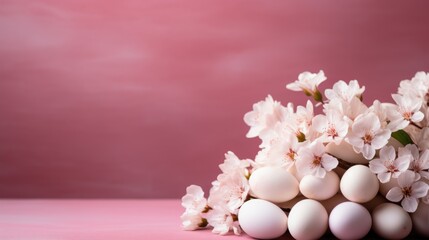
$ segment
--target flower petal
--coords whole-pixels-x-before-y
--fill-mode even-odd
[[[393,187],[393,188],[389,190],[390,191],[386,194],[386,198],[391,201],[395,202],[399,202],[403,197],[403,195],[402,190],[398,187]]]
[[[425,115],[421,112],[420,111],[416,112],[412,115],[411,120],[413,122],[419,122],[423,120],[424,116]]]
[[[384,172],[377,175],[377,176],[381,183],[386,183],[390,181],[392,174],[389,172]]]
[[[381,159],[375,159],[369,162],[369,167],[372,172],[376,174],[383,173],[383,172],[387,172],[387,168],[386,167],[382,161]]]
[[[416,198],[420,198],[426,196],[428,192],[429,188],[429,185],[427,183],[420,181],[413,183],[412,186],[412,196]]]
[[[324,169],[326,169],[326,171],[330,171],[338,166],[338,160],[334,157],[328,154],[324,154],[322,157],[322,161],[321,163]]]
[[[366,144],[365,143],[362,149],[362,153],[365,159],[366,158],[368,160],[372,159],[375,155],[375,149],[372,145]]]
[[[415,198],[411,197],[407,197],[402,200],[401,204],[405,211],[410,212],[415,212],[418,206],[418,200]]]
[[[415,179],[415,173],[411,171],[407,170],[398,177],[398,185],[402,188],[411,186],[414,183]]]

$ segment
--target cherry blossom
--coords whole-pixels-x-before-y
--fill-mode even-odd
[[[404,96],[408,96],[412,98],[417,98],[421,100],[422,101],[427,101],[427,95],[429,88],[429,73],[427,73],[420,71],[422,72],[417,72],[414,77],[410,80],[403,80],[400,82],[400,86],[398,89],[398,93]]]
[[[420,153],[416,145],[412,144],[407,144],[404,148],[400,148],[398,152],[399,152],[400,155],[407,155],[411,157],[411,161],[409,167],[409,169],[415,173],[418,180],[421,176],[429,180],[429,171],[428,173],[429,165],[429,150],[427,149]]]
[[[394,187],[390,189],[386,196],[387,199],[394,202],[398,202],[401,201],[401,204],[405,211],[410,212],[415,212],[418,206],[419,200],[427,195],[429,189],[429,185],[422,181],[415,181],[416,177],[414,172],[410,171],[403,172],[398,178],[398,183],[399,187]]]
[[[282,107],[280,103],[276,101],[274,101],[272,97],[268,95],[265,100],[254,104],[253,106],[253,110],[245,114],[244,119],[245,123],[250,127],[250,129],[245,137],[251,138],[259,136],[262,131],[266,129],[274,126],[280,120],[282,113]]]
[[[325,147],[321,141],[315,141],[305,147],[300,148],[298,154],[299,158],[296,162],[296,167],[299,172],[304,175],[313,175],[320,178],[324,178],[327,171],[330,171],[337,167],[339,161],[334,157],[326,153],[325,152]]]
[[[361,154],[368,160],[372,159],[375,155],[375,150],[379,149],[386,145],[391,135],[390,129],[382,129],[378,117],[374,113],[370,112],[369,113],[358,116],[355,120],[352,126],[351,131],[346,139],[353,147],[356,152]]]
[[[323,82],[327,79],[322,70],[320,70],[317,74],[308,72],[303,72],[298,76],[298,80],[292,83],[288,84],[287,84],[286,88],[293,91],[303,91],[309,96],[310,96],[314,95],[317,91],[317,87]]]
[[[246,168],[249,168],[251,164],[251,160],[245,159],[247,160],[240,160],[233,152],[229,151],[225,154],[225,158],[224,163],[220,164],[219,167],[223,173],[229,174],[233,174],[237,172],[241,174],[246,175],[248,174],[248,169]]]
[[[349,126],[348,124],[337,111],[327,111],[326,115],[318,115],[313,118],[312,123],[313,128],[318,132],[322,134],[321,138],[323,142],[329,142],[333,141],[338,145],[343,139],[346,135],[348,131]]]
[[[291,134],[289,134],[275,140],[272,145],[268,148],[261,150],[256,157],[255,160],[259,167],[266,166],[276,166],[284,168],[289,169],[294,166],[297,156],[298,151],[301,146],[296,136]]]
[[[372,172],[376,174],[381,183],[385,183],[389,182],[391,178],[398,178],[399,175],[407,170],[410,164],[410,155],[403,155],[396,158],[396,154],[395,150],[393,146],[384,146],[380,151],[380,158],[374,159],[369,163],[369,167]]]
[[[201,187],[196,185],[191,185],[186,188],[186,195],[182,197],[182,205],[186,210],[187,211],[201,212],[205,209],[207,205],[207,201],[204,197],[204,193]]]
[[[340,80],[333,85],[333,89],[326,89],[325,92],[325,96],[330,100],[338,98],[339,99],[348,103],[355,97],[360,98],[362,94],[365,90],[365,87],[360,88],[359,84],[357,80],[353,80],[349,82],[349,84],[341,80]]]
[[[181,216],[183,230],[194,230],[200,227],[204,227],[206,225],[205,220],[202,216],[202,212],[206,210],[207,206],[207,201],[204,197],[204,193],[201,187],[196,185],[189,185],[186,190],[186,195],[182,197],[182,205],[186,210]]]
[[[392,97],[395,101],[397,105],[397,108],[391,109],[387,112],[390,122],[388,126],[392,131],[396,131],[402,129],[406,127],[412,122],[416,123],[422,121],[425,115],[420,111],[420,109],[422,102],[417,99],[414,99],[406,96],[402,96],[398,94],[392,94]]]
[[[217,180],[212,183],[212,187],[210,191],[210,195],[208,199],[208,205],[213,208],[215,206],[222,206],[226,209],[231,213],[236,214],[238,211],[239,207],[243,204],[247,197],[250,189],[247,178],[242,174],[236,172],[231,174],[220,174],[217,179]]]
[[[239,225],[238,220],[236,215],[232,214],[225,209],[220,206],[215,206],[212,211],[210,211],[207,215],[207,220],[208,222],[213,228],[212,232],[216,234],[222,235],[226,235],[231,229],[235,235],[240,235],[241,231],[241,229]]]
[[[201,227],[205,227],[207,225],[206,221],[208,221],[204,218],[202,218],[201,213],[194,212],[190,211],[192,212],[185,211],[180,217],[180,218],[182,222],[182,228],[185,230],[190,231],[195,230]]]

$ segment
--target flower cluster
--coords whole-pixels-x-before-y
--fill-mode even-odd
[[[269,167],[280,168],[290,173],[299,181],[304,177],[310,175],[322,179],[330,172],[342,166],[349,166],[357,163],[348,159],[342,159],[332,150],[348,144],[356,157],[362,159],[358,164],[367,165],[372,173],[377,176],[381,185],[391,183],[385,198],[393,202],[400,202],[406,212],[415,212],[420,202],[428,203],[429,175],[429,73],[419,72],[410,80],[402,80],[397,94],[392,94],[393,103],[382,103],[376,99],[370,106],[363,102],[364,87],[359,85],[357,80],[346,82],[341,80],[336,82],[331,89],[320,90],[318,86],[327,79],[322,70],[317,73],[302,72],[295,82],[286,85],[287,90],[302,91],[314,101],[307,101],[306,105],[294,107],[293,103],[289,103],[285,106],[268,95],[265,99],[253,105],[253,109],[244,115],[244,121],[250,128],[246,135],[249,138],[257,138],[261,139],[260,149],[253,160],[241,160],[231,152],[227,152],[225,162],[219,166],[222,172],[214,182],[207,201],[200,187],[190,186],[182,200],[186,211],[182,216],[184,230],[192,230],[209,225],[213,227],[213,233],[225,234],[232,230],[236,234],[240,234],[240,227],[237,220],[237,216],[240,206],[251,197],[255,197],[248,180],[252,173],[260,168]]]

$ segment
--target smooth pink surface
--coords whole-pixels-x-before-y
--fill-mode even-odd
[[[5,240],[29,239],[36,240],[107,240],[114,239],[131,240],[136,239],[140,240],[147,239],[166,240],[176,239],[180,240],[205,239],[222,239],[226,240],[237,239],[250,239],[244,235],[239,237],[231,235],[221,237],[211,233],[209,229],[198,231],[185,231],[181,230],[180,216],[183,211],[179,200],[0,200],[0,239]]]
[[[68,1],[16,0],[0,2],[0,197],[181,197],[187,185],[195,183],[204,186],[206,191],[219,172],[217,165],[223,161],[223,154],[231,149],[241,158],[253,158],[257,152],[258,141],[245,139],[247,128],[242,120],[243,114],[250,110],[253,104],[270,94],[285,105],[289,100],[302,105],[305,101],[303,94],[285,91],[285,84],[296,79],[299,72],[324,70],[329,79],[321,88],[329,87],[337,79],[357,79],[368,88],[363,98],[369,104],[376,98],[389,101],[400,80],[412,77],[417,70],[429,71],[429,1],[246,1],[203,1],[199,0],[179,1],[134,0],[110,1],[73,0]]]

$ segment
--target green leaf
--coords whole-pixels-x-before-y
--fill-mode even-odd
[[[405,145],[409,144],[413,144],[413,142],[409,135],[403,130],[399,130],[397,131],[392,133],[391,136],[405,146]]]

